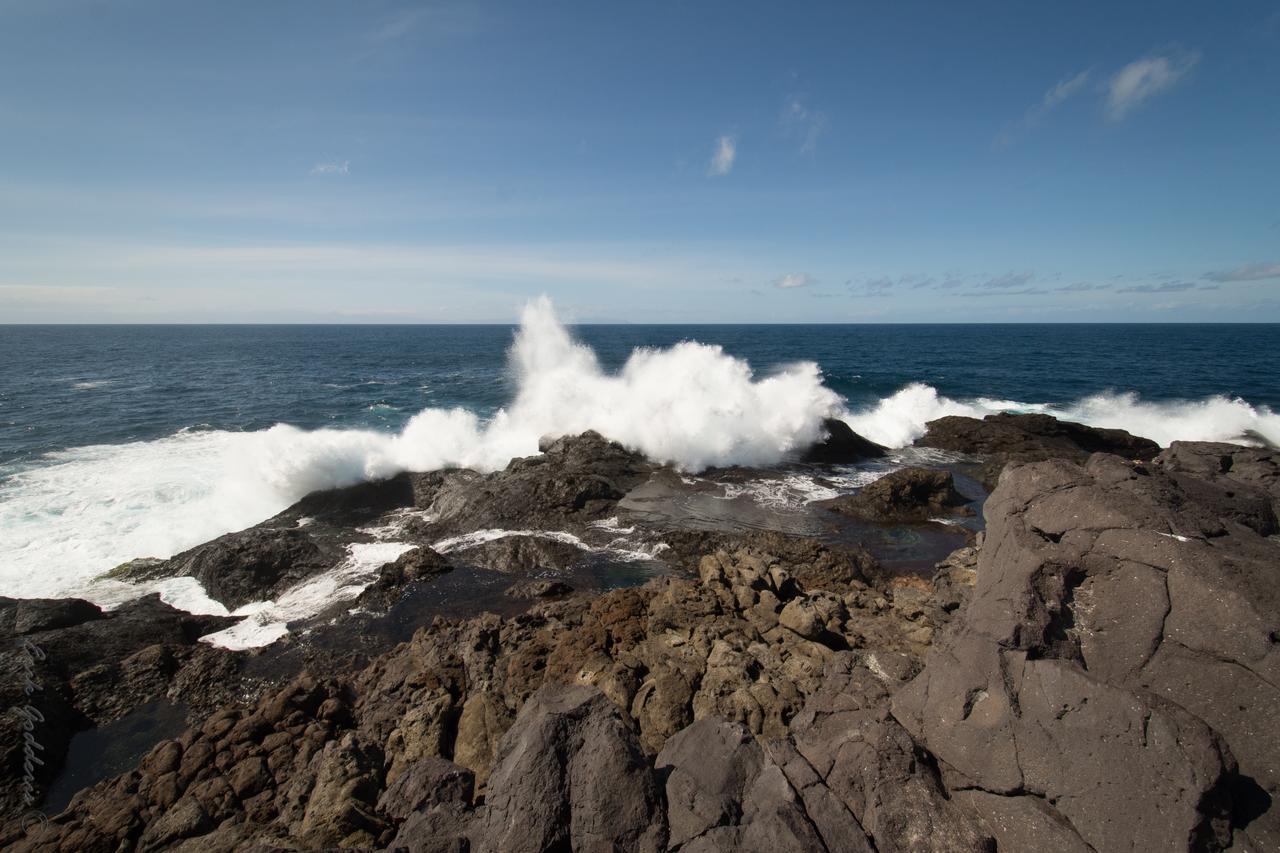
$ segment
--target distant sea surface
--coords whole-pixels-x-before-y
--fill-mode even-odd
[[[422,407],[465,407],[486,416],[512,399],[517,384],[506,364],[515,326],[297,326],[66,326],[0,326],[0,463],[30,462],[53,450],[161,438],[182,429],[252,431],[283,422],[305,428],[334,427],[397,430]],[[1280,325],[596,325],[572,327],[573,336],[594,350],[605,370],[617,371],[637,347],[665,348],[685,340],[719,345],[763,375],[792,362],[807,360],[819,363],[826,385],[860,409],[918,381],[955,400],[981,397],[1065,406],[1100,392],[1134,392],[1147,401],[1200,400],[1218,395],[1280,410]]]
[[[933,416],[1036,410],[1148,435],[1164,444],[1175,438],[1280,440],[1280,325],[586,325],[563,329],[550,316],[526,315],[523,348],[513,349],[517,326],[0,326],[0,594],[63,594],[123,558],[168,553],[265,518],[307,490],[411,467],[451,464],[493,467],[536,444],[536,431],[591,428],[692,469],[708,463],[759,462],[810,434],[815,417],[835,403],[854,429],[888,445],[908,444]]]

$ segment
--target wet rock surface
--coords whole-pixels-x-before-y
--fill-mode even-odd
[[[1280,758],[1268,733],[1279,731],[1280,539],[1276,537],[1274,454],[1231,445],[1175,445],[1157,457],[1138,439],[1110,436],[1126,455],[1085,454],[1080,434],[1035,423],[1019,439],[1062,457],[1008,466],[984,508],[988,529],[938,563],[932,577],[892,574],[862,548],[779,530],[660,528],[668,573],[634,587],[603,589],[564,584],[555,549],[542,554],[526,533],[494,551],[512,574],[474,568],[464,549],[429,544],[490,527],[564,530],[597,544],[629,529],[622,496],[666,473],[594,435],[549,444],[546,455],[486,476],[460,471],[401,476],[350,495],[321,493],[272,521],[303,531],[328,555],[327,531],[341,524],[393,525],[416,546],[379,568],[359,607],[397,614],[422,590],[485,571],[509,610],[421,620],[399,645],[343,655],[342,625],[369,626],[370,615],[327,614],[311,640],[276,644],[306,651],[285,666],[272,647],[246,656],[192,644],[226,621],[177,613],[152,599],[109,615],[78,602],[0,602],[0,629],[38,638],[69,668],[50,678],[49,716],[106,721],[131,706],[124,696],[195,700],[189,729],[152,747],[130,771],[84,789],[41,832],[7,824],[0,845],[17,850],[635,850],[724,851],[1263,850],[1279,847]],[[953,501],[946,477],[908,473],[898,480],[925,483],[920,492],[888,483],[862,500],[900,516]],[[1000,467],[1012,458],[1004,422],[987,444]],[[275,658],[278,676],[266,690],[243,674]]]
[[[982,464],[975,473],[978,479],[990,488],[994,486],[1004,465],[1009,461],[1025,462],[1059,458],[1082,462],[1094,452],[1110,453],[1133,460],[1150,460],[1160,452],[1159,446],[1151,440],[1133,435],[1124,430],[1095,428],[1041,414],[997,413],[979,419],[960,416],[947,416],[927,423],[925,435],[915,442],[916,446],[962,453],[982,458]]]
[[[887,455],[887,449],[855,433],[844,421],[832,418],[823,421],[823,438],[805,451],[801,458],[804,463],[825,464],[855,463],[870,459],[882,458]]]
[[[0,811],[7,815],[23,809],[25,793],[38,801],[60,768],[70,740],[77,731],[116,720],[133,709],[161,698],[195,702],[203,712],[233,699],[237,672],[231,654],[196,643],[199,637],[237,621],[223,617],[195,616],[173,608],[151,595],[107,612],[83,600],[20,600],[0,598],[0,708]],[[30,777],[23,765],[31,761]]]
[[[846,515],[878,522],[923,521],[935,516],[955,513],[970,502],[956,490],[953,475],[948,471],[915,467],[909,467],[894,471],[874,481],[854,494],[829,501],[825,505],[834,511]]]

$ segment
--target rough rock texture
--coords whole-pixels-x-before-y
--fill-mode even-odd
[[[321,678],[304,674],[264,696],[236,696],[236,656],[189,644],[225,622],[176,614],[155,600],[110,615],[79,602],[0,602],[0,628],[39,640],[47,652],[49,718],[103,720],[129,706],[126,697],[199,695],[205,701],[190,730],[153,748],[131,771],[83,790],[42,834],[0,828],[3,849],[217,851],[299,849],[511,850],[846,851],[1138,850],[1255,851],[1279,849],[1280,593],[1274,455],[1221,445],[1178,445],[1146,464],[1102,454],[1009,466],[986,506],[987,532],[937,565],[935,577],[885,577],[865,552],[780,533],[672,535],[672,550],[697,576],[658,578],[641,587],[537,601],[519,615],[436,618],[399,646]],[[647,463],[591,435],[552,444],[544,461],[519,460],[494,476],[452,471],[385,481],[362,497],[313,496],[308,531],[345,517],[379,518],[377,506],[436,534],[468,525],[530,529],[529,512],[548,525],[583,531],[615,507],[616,493],[648,476]],[[448,567],[450,559],[422,549],[384,567],[387,594]],[[522,515],[518,502],[547,501]]]
[[[453,566],[449,560],[428,546],[421,546],[407,551],[395,560],[380,567],[377,579],[358,596],[358,604],[362,607],[385,611],[398,601],[407,585],[423,582],[452,570]]]
[[[569,595],[575,590],[565,582],[551,579],[532,579],[517,582],[504,590],[504,594],[510,597],[520,599],[551,598]]]
[[[207,594],[230,609],[252,602],[271,599],[303,580],[334,565],[338,560],[320,548],[305,530],[255,527],[225,535],[177,555],[161,563],[121,572],[125,567],[116,570],[123,579],[139,581],[163,577],[191,576],[198,580]]]
[[[822,426],[824,437],[805,451],[801,458],[802,462],[816,464],[830,464],[853,463],[886,456],[887,449],[855,433],[844,421],[833,418],[824,419]]]
[[[666,826],[661,782],[645,783],[653,758],[669,738],[700,718],[720,718],[763,738],[786,738],[792,721],[824,683],[824,668],[835,655],[849,655],[896,680],[914,673],[942,608],[921,606],[915,586],[874,588],[858,578],[850,554],[775,536],[759,538],[758,544],[705,556],[699,579],[660,578],[645,586],[536,604],[526,615],[437,621],[348,679],[321,681],[307,676],[249,706],[228,705],[177,739],[162,745],[134,771],[83,791],[40,839],[0,838],[18,849],[155,849],[228,850],[253,843],[306,848],[406,845],[410,850],[464,850],[464,839],[484,850],[493,827],[505,826],[496,809],[530,809],[529,779],[551,779],[570,838],[588,839],[616,831],[635,841],[616,849],[657,849]],[[485,792],[487,806],[478,813],[461,794],[405,815],[405,805],[447,761]],[[805,808],[816,826],[820,812],[832,833],[850,825],[829,802]],[[590,806],[593,788],[636,808]],[[569,694],[552,692],[530,701],[543,685],[583,685]],[[768,543],[809,562],[801,566],[762,549]],[[829,569],[824,585],[805,588],[798,575],[817,580]],[[814,786],[798,777],[789,784],[800,794]],[[491,849],[510,849],[500,831]],[[840,652],[869,645],[884,651]]]
[[[1155,463],[1170,473],[1181,473],[1231,487],[1237,485],[1257,490],[1269,495],[1276,515],[1280,517],[1280,451],[1220,443],[1175,441],[1156,457]]]
[[[953,476],[949,471],[910,467],[896,470],[872,482],[854,494],[834,499],[825,505],[832,510],[850,516],[883,523],[925,520],[938,515],[952,513],[969,501],[956,491]]]
[[[606,517],[627,491],[645,480],[656,467],[641,456],[591,431],[581,435],[557,439],[543,444],[540,455],[513,459],[504,470],[483,476],[472,471],[441,472],[418,476],[416,505],[431,516],[438,531],[464,532],[482,528],[523,529],[561,529]]]
[[[1004,464],[1011,461],[1026,462],[1058,458],[1082,462],[1093,452],[1111,453],[1132,460],[1150,460],[1160,451],[1159,446],[1154,442],[1117,429],[1099,429],[1041,414],[996,413],[980,419],[958,416],[947,416],[927,423],[925,435],[915,442],[916,446],[928,447],[987,458],[987,466],[974,474],[989,488],[993,487]]]
[[[0,814],[10,814],[21,806],[26,755],[23,720],[36,744],[33,785],[31,793],[38,798],[61,765],[70,737],[78,730],[112,721],[139,706],[160,698],[194,702],[205,708],[227,701],[236,681],[233,655],[195,643],[199,636],[228,627],[235,619],[187,614],[161,602],[154,594],[107,612],[84,600],[20,600],[0,598],[0,731]]]
[[[587,552],[577,545],[545,536],[527,535],[507,536],[454,552],[455,559],[477,566],[503,572],[518,573],[562,570],[582,560]]]
[[[1079,846],[1068,830],[1096,851],[1151,849],[1221,849],[1235,841],[1247,850],[1280,847],[1280,752],[1269,732],[1280,731],[1280,541],[1259,534],[1274,527],[1274,512],[1253,490],[1196,479],[1099,453],[1084,466],[1057,460],[1010,468],[987,503],[988,531],[978,557],[977,584],[964,616],[929,653],[924,672],[894,698],[894,715],[947,769],[947,785],[988,815],[992,828],[1028,847]],[[1017,819],[1034,814],[1039,830]]]
[[[546,685],[531,696],[499,745],[485,803],[474,832],[477,853],[522,853],[561,849],[582,850],[611,849],[657,851],[665,849],[667,830],[661,793],[654,770],[642,752],[632,724],[598,689],[584,686]]]

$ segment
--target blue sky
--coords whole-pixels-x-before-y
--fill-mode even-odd
[[[531,3],[119,0],[0,0],[0,322],[509,322],[527,297],[548,292],[570,319],[591,322],[1280,321],[1280,5],[1274,2],[785,4],[770,2]]]

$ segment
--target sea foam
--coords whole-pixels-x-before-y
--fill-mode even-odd
[[[887,446],[904,447],[923,433],[927,421],[950,413],[978,417],[998,411],[1043,412],[1094,425],[1123,428],[1165,444],[1173,440],[1237,440],[1252,435],[1280,445],[1280,415],[1238,399],[1214,397],[1199,401],[1149,402],[1129,393],[1100,394],[1063,406],[985,398],[954,400],[923,384],[911,384],[872,406],[847,410],[845,401],[824,385],[818,364],[802,361],[762,377],[719,347],[687,341],[665,349],[637,349],[617,373],[605,373],[592,350],[574,341],[544,297],[525,307],[509,356],[518,391],[512,403],[486,422],[466,409],[427,409],[414,416],[398,434],[365,430],[305,430],[282,424],[258,432],[186,431],[155,441],[83,447],[50,454],[0,482],[0,594],[26,596],[80,595],[109,604],[119,603],[121,589],[93,579],[117,564],[139,556],[166,557],[221,534],[263,521],[314,489],[348,485],[405,471],[461,466],[487,471],[503,468],[511,458],[536,453],[540,438],[595,430],[653,458],[692,473],[713,465],[770,465],[817,439],[823,417],[840,415],[860,434]]]

